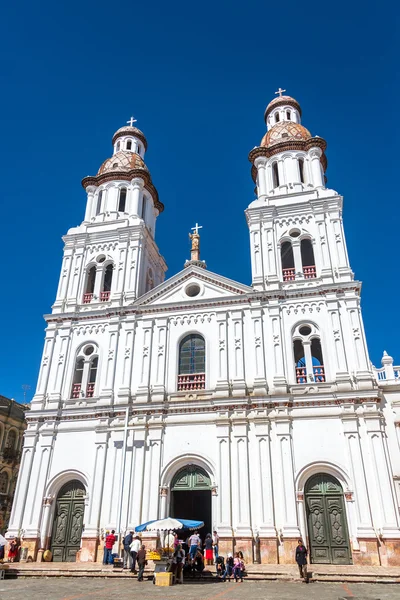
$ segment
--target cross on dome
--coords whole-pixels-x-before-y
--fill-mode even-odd
[[[199,229],[203,228],[203,226],[198,225],[197,221],[195,227],[190,228],[198,235],[199,233]]]
[[[282,96],[283,93],[287,91],[286,90],[281,88],[280,86],[278,89],[279,90],[275,92],[275,94],[279,94],[279,96]]]
[[[126,121],[128,122],[126,123],[132,127],[134,125],[132,124],[138,121],[132,116],[131,116],[130,120]]]

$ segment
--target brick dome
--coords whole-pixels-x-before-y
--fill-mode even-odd
[[[97,175],[101,175],[105,173],[112,172],[119,172],[117,171],[126,172],[140,168],[148,170],[142,158],[137,154],[132,152],[126,151],[119,151],[109,158],[105,160],[98,171]]]
[[[274,125],[263,137],[259,146],[269,148],[276,144],[296,140],[301,140],[306,141],[312,137],[309,131],[303,126],[297,123],[290,121],[281,121]]]

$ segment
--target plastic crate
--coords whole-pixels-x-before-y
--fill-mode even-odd
[[[170,572],[157,572],[155,575],[155,580],[156,578],[155,585],[158,586],[165,587],[173,585],[172,584],[173,574]]]

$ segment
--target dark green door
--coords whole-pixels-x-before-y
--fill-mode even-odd
[[[352,564],[345,507],[342,487],[335,478],[327,474],[317,474],[308,480],[305,491],[311,563],[342,564]]]
[[[81,482],[74,480],[64,485],[61,489],[57,497],[52,535],[51,548],[54,562],[76,562],[76,552],[80,549],[83,525],[85,488]]]
[[[188,465],[177,473],[173,479],[171,486],[171,500],[170,513],[172,517],[184,519],[191,519],[203,521],[205,525],[200,531],[200,535],[204,538],[206,534],[212,531],[211,491],[212,487],[210,478],[204,470],[196,465]]]

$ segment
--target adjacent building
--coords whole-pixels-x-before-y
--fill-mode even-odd
[[[326,183],[326,141],[303,126],[300,103],[280,91],[265,111],[266,134],[249,155],[256,194],[245,210],[250,237],[251,279],[250,286],[209,271],[200,256],[199,226],[193,227],[191,256],[181,271],[164,281],[166,264],[155,242],[156,223],[164,209],[145,162],[147,139],[131,122],[117,131],[112,138],[112,156],[104,161],[96,175],[83,178],[87,199],[83,222],[67,232],[58,288],[52,312],[46,316],[47,328],[37,388],[27,420],[21,469],[8,534],[21,536],[33,559],[40,548],[50,548],[56,561],[101,561],[100,542],[105,529],[115,528],[119,534],[145,521],[169,515],[204,520],[206,530],[218,529],[222,554],[240,547],[247,561],[291,563],[298,537],[308,540],[311,562],[341,564],[400,564],[399,502],[400,498],[400,378],[391,358],[384,354],[381,369],[374,369],[369,357],[360,304],[361,285],[351,269],[343,227],[343,197]]]

